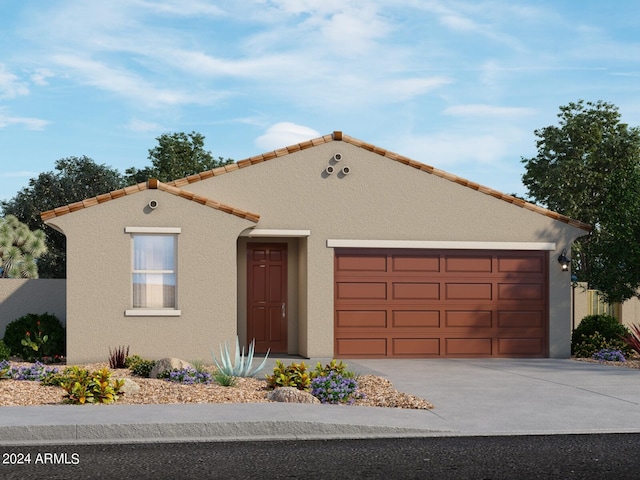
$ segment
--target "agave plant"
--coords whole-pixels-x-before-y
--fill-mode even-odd
[[[219,372],[229,376],[238,377],[252,377],[259,373],[265,366],[270,349],[266,354],[263,360],[257,368],[251,370],[254,355],[255,339],[253,339],[249,346],[247,355],[244,354],[244,346],[240,350],[239,340],[236,335],[235,361],[232,363],[227,342],[220,345],[220,362],[212,348],[212,354],[214,363]]]

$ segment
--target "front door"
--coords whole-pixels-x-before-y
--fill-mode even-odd
[[[255,338],[255,352],[263,353],[270,349],[274,353],[287,353],[287,245],[283,243],[263,244],[248,243],[247,248],[247,343]]]

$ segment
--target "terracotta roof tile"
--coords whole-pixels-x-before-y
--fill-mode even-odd
[[[180,197],[248,220],[257,223],[260,218],[259,214],[250,212],[217,202],[207,198],[182,189],[175,185],[177,183],[181,185],[207,178],[207,172],[200,174],[168,184],[152,179],[148,182],[141,183],[74,203],[47,211],[41,213],[41,218],[45,222],[54,218],[102,203],[146,190],[155,188]]]

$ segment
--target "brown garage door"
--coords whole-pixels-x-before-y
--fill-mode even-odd
[[[548,319],[547,252],[511,251],[407,250],[335,249],[335,356],[343,358],[412,357],[546,357],[548,353]]]

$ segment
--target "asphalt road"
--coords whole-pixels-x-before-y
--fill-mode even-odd
[[[640,434],[464,437],[393,439],[178,443],[12,446],[1,447],[0,479],[66,479],[70,478],[107,479],[298,479],[439,479],[594,479],[598,478],[635,479],[640,477]]]

